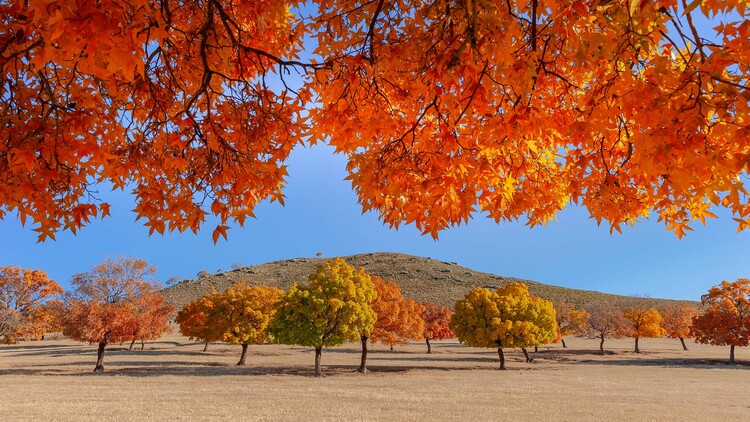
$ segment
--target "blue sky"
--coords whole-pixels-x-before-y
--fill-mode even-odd
[[[147,236],[149,231],[134,219],[132,199],[125,193],[113,193],[110,198],[112,217],[94,222],[75,236],[68,232],[59,233],[56,240],[38,244],[31,226],[24,228],[11,216],[0,222],[0,264],[45,269],[51,277],[67,287],[71,275],[88,269],[108,256],[123,255],[144,258],[159,269],[158,279],[165,280],[172,276],[191,279],[200,270],[228,269],[236,261],[248,265],[286,258],[315,256],[318,251],[327,257],[381,251],[401,252],[455,262],[476,270],[529,279],[555,285],[621,294],[696,300],[711,286],[721,281],[750,276],[750,232],[736,233],[736,226],[727,213],[718,210],[719,217],[679,240],[654,221],[644,221],[611,236],[607,227],[598,227],[582,208],[569,208],[560,214],[557,221],[543,227],[529,228],[522,223],[497,223],[478,216],[467,225],[442,232],[438,241],[422,235],[412,226],[402,226],[398,231],[384,226],[374,213],[363,214],[346,177],[344,157],[333,154],[331,147],[319,145],[312,148],[297,148],[290,157],[286,205],[263,203],[258,207],[255,220],[248,221],[244,228],[234,227],[228,233],[229,239],[214,245],[210,236],[216,222],[209,220],[198,236],[190,233]]]

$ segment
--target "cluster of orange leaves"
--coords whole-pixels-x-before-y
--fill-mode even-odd
[[[711,207],[726,207],[735,215],[739,230],[749,227],[750,206],[744,179],[750,165],[748,76],[750,59],[750,26],[746,1],[599,0],[500,2],[441,0],[314,0],[307,8],[287,1],[208,0],[177,2],[136,0],[84,2],[33,0],[0,3],[0,216],[9,211],[34,222],[41,241],[63,228],[74,231],[95,217],[109,214],[109,205],[99,199],[97,187],[133,188],[136,212],[152,232],[198,230],[209,212],[220,219],[212,234],[215,241],[224,236],[230,222],[243,223],[260,200],[283,200],[284,164],[292,148],[305,142],[328,142],[348,157],[348,174],[364,210],[376,210],[387,225],[413,224],[430,235],[482,212],[498,221],[525,218],[531,226],[549,221],[570,202],[584,205],[597,222],[607,221],[613,231],[653,212],[680,237],[693,221],[713,217]],[[725,12],[714,29],[703,29],[695,20]]]
[[[694,317],[691,332],[698,342],[706,344],[738,346],[748,346],[750,342],[750,279],[741,278],[733,282],[724,281],[717,286],[712,287],[702,299],[703,305],[708,306],[704,314]]]
[[[385,280],[374,275],[372,279],[376,294],[370,305],[377,316],[370,338],[373,343],[382,343],[392,346],[398,344],[406,344],[411,340],[424,338],[425,330],[425,323],[423,316],[424,306],[411,299],[404,298],[398,285],[391,279]]]

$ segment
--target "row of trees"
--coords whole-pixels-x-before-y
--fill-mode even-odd
[[[686,304],[662,310],[633,308],[623,310],[603,304],[590,305],[578,310],[569,304],[549,302],[531,295],[524,284],[514,283],[492,292],[484,288],[473,289],[455,305],[455,315],[447,307],[405,299],[395,281],[373,277],[337,258],[319,267],[305,285],[295,284],[286,292],[276,288],[238,283],[222,293],[214,292],[188,304],[178,313],[177,320],[184,335],[206,342],[220,341],[243,346],[239,365],[244,365],[248,345],[275,342],[307,346],[315,348],[315,375],[321,375],[320,364],[322,349],[350,342],[362,343],[360,371],[367,372],[367,346],[369,341],[392,345],[424,338],[430,354],[430,340],[454,337],[469,346],[498,348],[501,369],[505,367],[503,348],[520,348],[528,361],[532,361],[526,349],[561,340],[566,348],[563,336],[573,334],[599,339],[602,353],[605,338],[629,336],[635,339],[635,351],[639,352],[639,338],[668,336],[680,340],[686,351],[685,339],[691,337],[702,343],[730,346],[730,362],[734,362],[734,348],[750,343],[750,280],[743,279],[714,286],[702,299],[705,311],[701,314]],[[58,298],[63,289],[43,272],[9,267],[0,267],[0,334],[4,342],[13,342],[20,338],[37,339],[50,331],[59,331],[76,340],[98,344],[96,371],[103,371],[104,352],[107,344],[140,341],[156,339],[169,330],[168,319],[175,309],[166,303],[155,282],[149,279],[156,271],[143,260],[130,258],[109,259],[72,279],[73,290]]]
[[[178,314],[176,319],[182,334],[207,343],[217,341],[242,345],[242,355],[237,365],[244,365],[247,346],[271,341],[313,347],[315,351],[315,374],[321,376],[322,348],[341,345],[347,342],[360,342],[362,349],[359,372],[367,372],[368,342],[381,343],[392,346],[418,339],[424,339],[431,354],[430,340],[452,338],[453,333],[448,326],[452,314],[446,307],[428,303],[420,303],[404,298],[397,283],[368,275],[362,268],[358,270],[339,258],[328,261],[311,275],[306,285],[294,284],[287,293],[272,287],[237,284],[222,293],[214,292],[187,304]]]

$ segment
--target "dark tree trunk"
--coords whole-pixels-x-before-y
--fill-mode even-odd
[[[143,351],[145,347],[144,341],[145,340],[141,339],[141,350]]]
[[[684,338],[680,337],[679,338],[679,339],[682,345],[684,351],[688,351],[688,349],[685,343]]]
[[[505,360],[503,351],[502,347],[498,347],[498,353],[500,364],[499,370],[504,370],[506,369],[505,364]]]
[[[601,354],[605,354],[604,348],[603,346],[605,339],[604,335],[603,335],[601,336],[600,337],[600,350]]]
[[[533,363],[534,361],[534,359],[530,357],[526,348],[521,348],[522,351],[525,357],[526,362],[529,363]]]
[[[129,350],[132,350],[136,341],[136,339],[134,338],[131,343],[129,347]]]
[[[248,348],[248,344],[242,344],[242,350],[240,359],[236,366],[245,366],[246,356]]]
[[[566,344],[563,338],[561,338],[562,347],[565,348],[567,348]]]
[[[316,347],[315,350],[315,376],[318,377],[322,377],[321,366],[321,361],[322,347]]]
[[[732,344],[730,346],[730,353],[729,364],[734,364],[735,362],[735,346],[736,345]]]
[[[361,362],[359,368],[355,371],[358,372],[363,373],[367,373],[368,371],[366,365],[367,355],[368,351],[367,346],[367,342],[369,337],[365,336],[361,336],[361,344],[362,348],[361,355]]]
[[[640,353],[639,344],[639,337],[635,337],[635,353]]]
[[[427,354],[431,354],[431,347],[430,340],[429,338],[425,338],[426,343],[427,347]]]
[[[538,346],[535,346],[534,351],[536,353],[538,353]]]
[[[105,341],[101,341],[98,346],[97,357],[97,362],[95,368],[93,372],[104,372],[104,367],[103,363],[105,348],[107,344]],[[109,336],[105,336],[105,338],[107,337]]]
[[[203,352],[207,352],[209,344],[209,342],[205,342],[205,343],[204,347]]]
[[[392,352],[394,350],[393,345],[390,345],[390,351]]]

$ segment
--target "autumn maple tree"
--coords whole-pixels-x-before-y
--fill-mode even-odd
[[[185,336],[205,343],[204,352],[208,350],[208,344],[222,339],[223,333],[214,329],[212,324],[209,323],[209,319],[213,312],[214,305],[218,300],[219,295],[216,291],[211,294],[205,295],[190,302],[184,305],[183,309],[178,312],[175,321],[179,326],[180,333]]]
[[[165,320],[172,307],[159,300],[140,300],[144,296],[158,295],[154,282],[150,277],[157,271],[144,260],[126,257],[110,258],[94,266],[87,272],[74,275],[71,282],[73,289],[65,298],[66,307],[62,315],[63,334],[78,341],[98,344],[97,360],[94,372],[104,372],[103,360],[106,346],[111,343],[120,343],[133,340],[139,335],[143,337],[158,337],[167,327],[165,321],[154,318],[158,316]],[[162,307],[159,309],[146,309],[142,306],[147,303]],[[148,312],[151,316],[142,319],[140,313]],[[149,323],[153,326],[137,325]]]
[[[144,341],[152,340],[156,340],[166,333],[172,332],[169,326],[169,316],[175,311],[174,306],[167,304],[164,295],[158,290],[143,289],[140,294],[133,298],[132,303],[134,307],[131,316],[130,326],[132,330],[132,337],[130,348],[131,350],[136,341],[141,341],[141,350],[144,350]]]
[[[422,317],[424,321],[424,330],[423,334],[427,347],[427,353],[430,354],[432,353],[430,341],[446,339],[455,337],[455,333],[451,330],[449,325],[452,315],[451,311],[445,306],[423,301],[421,304],[423,308]]]
[[[362,349],[360,366],[357,371],[363,373],[367,373],[367,345],[368,339],[374,343],[383,343],[390,346],[401,343],[406,344],[410,340],[420,338],[423,334],[425,325],[422,316],[422,306],[411,299],[404,298],[398,285],[393,279],[385,280],[374,275],[371,279],[375,290],[375,295],[370,305],[375,314],[376,318],[371,330],[363,329],[360,336],[360,341]]]
[[[582,329],[586,324],[590,314],[584,309],[576,310],[573,304],[557,301],[552,301],[553,307],[555,310],[558,334],[558,338],[564,348],[568,348],[565,342],[564,336],[580,333]]]
[[[0,267],[0,342],[7,343],[15,343],[19,338],[32,339],[40,339],[47,330],[51,315],[45,307],[47,301],[62,293],[63,289],[42,270],[23,269],[15,266]]]
[[[627,327],[628,335],[635,339],[634,348],[635,353],[640,353],[639,340],[644,337],[651,338],[656,338],[663,337],[667,332],[661,325],[663,318],[659,311],[653,308],[629,307],[622,312],[627,321]]]
[[[529,293],[526,285],[522,283],[512,283],[493,292],[485,288],[478,287],[468,292],[464,299],[457,301],[450,325],[459,340],[469,346],[497,348],[501,369],[505,370],[505,360],[503,348],[521,348],[527,361],[532,361],[525,348],[549,343],[557,336],[555,314],[551,302],[537,298]]]
[[[665,308],[662,312],[663,319],[662,326],[666,331],[666,336],[675,339],[679,339],[684,350],[687,351],[688,349],[685,343],[685,338],[690,338],[690,331],[694,317],[698,315],[697,308],[683,303],[678,305],[672,305]]]
[[[376,294],[370,275],[365,272],[363,268],[355,269],[340,258],[326,260],[324,265],[318,266],[315,272],[309,276],[307,285],[294,284],[284,295],[277,310],[276,317],[270,329],[271,334],[281,343],[313,347],[315,351],[315,376],[322,377],[321,364],[322,348],[342,345],[346,342],[355,342],[360,340],[362,332],[371,332],[377,316],[370,305]]]
[[[735,347],[749,346],[750,342],[750,279],[741,278],[733,282],[723,281],[718,285],[711,288],[707,295],[703,296],[701,302],[707,309],[703,314],[694,317],[691,333],[699,343],[723,346],[730,346],[729,364],[735,363]]]
[[[584,326],[580,327],[580,333],[587,338],[600,340],[599,347],[601,354],[605,354],[604,343],[606,338],[622,338],[628,334],[627,327],[628,322],[625,318],[622,310],[610,304],[602,303],[593,303],[585,306],[585,309],[589,316]]]
[[[548,222],[569,203],[584,205],[593,219],[616,230],[652,213],[679,237],[689,230],[691,221],[713,217],[711,206],[731,210],[741,231],[749,226],[750,206],[746,184],[750,146],[747,142],[750,35],[746,0],[703,1],[663,0],[485,2],[442,0],[313,0],[309,2],[218,0],[180,2],[134,0],[61,3],[51,0],[0,2],[0,214],[15,213],[22,223],[32,220],[42,241],[62,229],[75,231],[93,218],[109,215],[109,203],[101,201],[97,188],[133,189],[136,213],[153,232],[198,230],[210,213],[218,218],[213,240],[224,237],[231,222],[242,224],[261,200],[282,200],[286,161],[292,148],[305,142],[326,142],[347,156],[349,177],[364,210],[376,210],[387,225],[413,224],[430,235],[481,212],[498,221],[525,218],[531,226]],[[702,26],[696,22],[721,12],[721,20]]]

